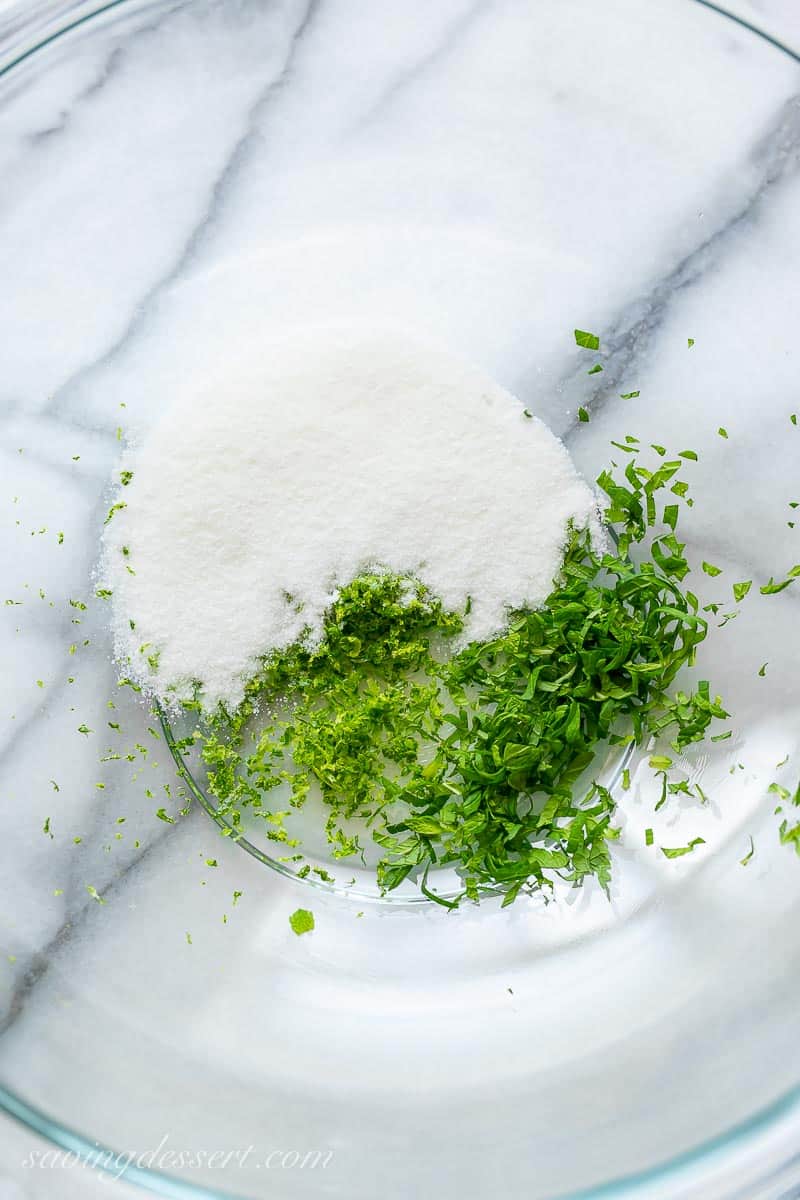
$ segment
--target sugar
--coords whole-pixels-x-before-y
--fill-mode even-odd
[[[215,378],[187,379],[177,395],[164,397],[164,415],[139,447],[130,450],[123,465],[134,477],[115,499],[126,502],[105,529],[102,575],[113,592],[116,653],[150,694],[183,696],[199,681],[206,706],[237,704],[262,655],[305,637],[319,639],[325,612],[343,584],[373,568],[416,575],[451,609],[470,607],[463,638],[484,640],[503,629],[510,608],[542,606],[560,566],[569,522],[583,528],[595,521],[596,498],[576,472],[563,444],[514,397],[475,367],[408,333],[385,329],[315,328],[275,343],[236,348]]]

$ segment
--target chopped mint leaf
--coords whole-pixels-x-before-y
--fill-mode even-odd
[[[654,832],[652,828],[647,828],[645,831],[645,842],[646,846],[652,846],[654,843]]]
[[[727,431],[724,427],[720,426],[718,430],[719,436],[727,440],[729,436]]]
[[[734,597],[737,602],[741,601],[750,592],[752,585],[752,580],[748,580],[733,584],[733,591]]]
[[[800,565],[796,565],[787,574],[787,578],[779,583],[776,583],[773,577],[770,577],[768,583],[760,588],[760,593],[764,595],[776,594],[782,591],[793,583],[796,578],[800,575]]]
[[[776,782],[772,782],[767,789],[769,793],[775,794],[783,801],[790,799],[791,793],[789,790]]]
[[[702,569],[708,576],[715,577],[722,573],[722,569],[703,560],[702,565]]]
[[[588,423],[590,418],[587,410],[583,407],[579,407],[578,412],[578,418],[581,423]]]
[[[690,337],[688,338],[687,339],[687,344],[690,349],[695,345],[695,339]]]
[[[600,341],[599,337],[591,332],[575,329],[574,334],[576,345],[582,348],[593,350],[598,350],[600,345]]]
[[[679,513],[679,509],[677,504],[671,504],[664,507],[663,518],[664,524],[675,530],[677,524]]]
[[[768,662],[764,662],[758,672],[759,677],[765,677],[767,672]]]
[[[597,363],[586,373],[591,376],[596,374],[602,372],[604,368],[603,368],[602,364]]]
[[[753,839],[751,835],[749,839],[750,845],[750,849],[740,861],[741,866],[748,866],[754,856],[755,848]]]
[[[699,837],[692,840],[687,846],[676,848],[668,848],[662,847],[662,854],[669,859],[677,859],[693,852],[697,846],[705,844],[705,839]]]
[[[635,390],[628,393],[620,394],[620,398],[625,399],[630,399],[637,398],[641,395],[639,390]]]

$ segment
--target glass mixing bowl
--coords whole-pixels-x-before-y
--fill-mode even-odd
[[[0,12],[0,265],[3,642],[0,1102],[9,1113],[94,1165],[165,1196],[476,1197],[760,1197],[797,1196],[800,1117],[800,861],[779,836],[799,777],[798,589],[761,597],[758,587],[800,559],[791,503],[800,500],[795,266],[800,250],[798,60],[772,41],[696,0],[541,0],[535,5],[326,0],[121,0],[117,3],[11,4]],[[173,762],[153,714],[115,680],[106,607],[92,597],[99,536],[122,443],[142,435],[186,372],[215,368],[235,332],[246,353],[286,326],[377,315],[428,331],[488,369],[565,439],[580,468],[593,479],[625,435],[699,453],[684,532],[702,600],[724,604],[699,663],[732,712],[733,736],[679,761],[709,802],[678,795],[657,814],[658,783],[639,754],[621,804],[611,898],[595,887],[456,910],[326,891],[277,873],[219,832],[198,805],[183,817]],[[600,374],[572,339],[576,326],[601,334]],[[300,905],[314,910],[316,930],[297,938],[287,918]],[[693,854],[670,861],[658,849],[704,838]],[[30,1171],[26,1184],[58,1195],[58,1177]],[[734,621],[730,582],[754,580]]]

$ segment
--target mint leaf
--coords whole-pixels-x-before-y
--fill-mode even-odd
[[[669,859],[677,859],[693,852],[697,846],[705,844],[705,839],[699,837],[692,840],[687,846],[676,848],[661,848],[664,856]]]
[[[576,345],[582,348],[593,350],[598,350],[600,345],[600,340],[598,336],[590,332],[582,330],[575,329],[574,334]]]

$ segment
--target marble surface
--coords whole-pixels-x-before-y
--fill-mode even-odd
[[[800,9],[794,0],[730,0],[719,7],[751,23],[758,29],[776,38],[784,44],[796,51],[800,51]]]
[[[441,1099],[475,1084],[462,1060],[472,1010],[493,1017],[478,1083],[516,1095],[534,1051],[493,1077],[508,1036],[536,1026],[510,996],[523,995],[580,1039],[583,1010],[544,994],[571,939],[611,924],[676,878],[680,863],[641,867],[634,852],[651,818],[645,781],[625,814],[621,863],[632,890],[544,914],[536,905],[493,922],[357,912],[320,897],[316,934],[296,942],[285,919],[308,893],[271,877],[219,838],[199,811],[173,824],[154,818],[157,807],[177,817],[174,775],[137,699],[115,687],[103,605],[90,601],[97,536],[120,441],[148,427],[174,380],[215,360],[237,335],[246,353],[262,329],[328,316],[380,315],[426,327],[489,368],[562,434],[587,474],[605,463],[608,439],[629,434],[701,452],[686,530],[692,554],[759,583],[800,558],[787,504],[800,446],[787,414],[799,409],[796,282],[800,235],[800,65],[691,0],[542,3],[535,9],[509,2],[298,0],[174,3],[123,11],[51,47],[0,82],[0,279],[0,463],[2,598],[16,602],[0,610],[0,789],[6,817],[0,880],[0,1076],[40,1107],[98,1140],[150,1148],[155,1110],[178,1145],[193,1146],[209,1127],[185,1099],[198,1060],[205,1065],[196,1098],[220,1097],[219,1145],[238,1146],[241,1108],[261,1074],[274,1082],[281,1108],[255,1109],[253,1123],[270,1122],[263,1146],[335,1149],[324,1193],[343,1196],[355,1171],[368,1193],[372,1172],[387,1164],[386,1196],[403,1196],[402,1138],[373,1158],[352,1130],[384,1131],[372,1109],[376,1076]],[[776,913],[775,880],[792,867],[763,811],[764,782],[775,761],[798,750],[797,600],[790,592],[742,610],[734,637],[710,647],[707,666],[736,696],[742,737],[701,765],[720,799],[708,813],[669,811],[663,836],[703,833],[708,864],[741,858],[751,831],[759,837],[761,894],[740,902],[742,926]],[[663,1196],[798,1195],[793,1179],[758,1194],[756,1180],[785,1158],[795,1127],[789,1119],[780,1139],[749,1142],[741,1159],[665,1186]],[[797,1050],[786,1052],[793,1008],[776,936],[762,968],[777,979],[771,1034],[764,1037],[764,1102],[798,1076]],[[0,1200],[70,1198],[75,1179],[22,1169],[24,1134],[0,1125]],[[787,0],[739,0],[739,15],[800,47],[800,17]],[[452,1172],[452,1195],[499,1170],[481,1139],[481,1114],[468,1108],[458,1118],[478,1149]],[[586,1182],[628,1163],[608,1121],[585,1165]],[[575,324],[602,333],[599,378],[571,341]],[[686,1099],[671,1081],[686,1116],[673,1135],[688,1147],[708,1096]],[[639,1007],[670,1014],[657,974],[637,984]],[[319,1179],[283,1175],[277,1195],[322,1195]],[[770,660],[769,698],[738,683]],[[358,1098],[353,1113],[332,1115],[341,1078]],[[665,1155],[650,1129],[632,1170]],[[259,1180],[225,1174],[226,1189],[261,1196]],[[600,988],[594,998],[619,1036],[624,1022]],[[420,1178],[435,1185],[442,1162],[420,1155]],[[527,961],[556,947],[563,952],[533,975]],[[547,1128],[547,1112],[530,1101],[534,1129]],[[368,1071],[351,1060],[356,1045],[368,1047]],[[646,954],[644,933],[619,933]],[[394,1014],[392,1046],[378,1014]],[[543,1195],[559,1182],[541,1166]],[[521,1180],[501,1171],[510,1198]],[[408,1014],[428,1020],[424,1038]]]

